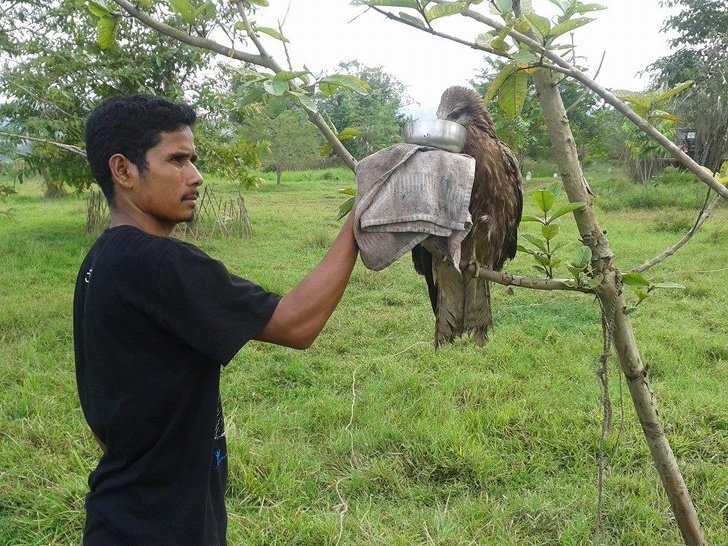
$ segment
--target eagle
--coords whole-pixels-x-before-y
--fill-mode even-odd
[[[521,175],[517,159],[511,149],[496,137],[491,118],[480,97],[474,90],[459,86],[449,87],[443,94],[437,112],[437,118],[457,122],[467,129],[467,138],[462,152],[475,158],[475,174],[469,206],[473,226],[461,245],[462,260],[475,267],[461,269],[443,256],[434,255],[419,244],[411,250],[415,270],[425,277],[435,318],[435,347],[454,342],[455,338],[470,334],[479,346],[485,346],[493,326],[489,282],[477,275],[480,267],[500,271],[508,259],[515,258],[517,243],[517,228],[521,219],[523,202]]]

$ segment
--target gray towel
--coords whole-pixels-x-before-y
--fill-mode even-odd
[[[363,263],[367,268],[377,271],[384,269],[420,242],[429,250],[448,257],[457,268],[460,262],[460,244],[471,228],[471,218],[468,210],[474,177],[475,160],[470,156],[413,144],[397,144],[362,159],[355,168],[358,184],[354,230]]]

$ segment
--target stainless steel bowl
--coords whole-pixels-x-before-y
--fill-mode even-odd
[[[435,147],[454,152],[461,152],[465,144],[467,133],[465,127],[455,122],[444,120],[418,120],[405,123],[404,130],[404,139],[406,143],[416,144]]]

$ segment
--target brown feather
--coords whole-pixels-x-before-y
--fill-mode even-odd
[[[490,116],[483,104],[481,97],[472,89],[456,86],[445,90],[437,111],[438,118],[458,122],[467,129],[467,138],[463,152],[476,159],[475,177],[469,207],[474,226],[462,244],[462,258],[480,266],[500,270],[507,260],[516,256],[517,229],[522,213],[522,196],[520,171],[515,155],[495,134]],[[492,328],[492,315],[488,282],[469,273],[461,275],[440,256],[432,256],[432,274],[437,294],[437,305],[433,306],[436,317],[435,345],[450,343],[465,333],[471,333],[478,345],[484,345]]]

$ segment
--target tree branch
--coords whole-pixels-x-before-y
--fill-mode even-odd
[[[704,170],[675,144],[666,137],[644,119],[638,115],[625,103],[559,56],[549,51],[539,42],[525,35],[514,30],[510,30],[509,35],[518,41],[541,53],[551,61],[563,69],[561,72],[568,75],[596,93],[631,121],[639,128],[655,140],[686,168],[692,172],[702,181],[723,197],[728,199],[728,188],[722,185]],[[505,25],[470,9],[461,11],[462,15],[478,21],[497,30],[502,30]],[[442,0],[433,0],[439,3]]]
[[[27,141],[38,142],[55,146],[69,152],[74,153],[83,157],[86,158],[86,154],[84,150],[75,146],[32,136],[22,135],[4,131],[0,131],[0,135]]]
[[[712,200],[709,201],[710,193],[710,189],[707,199],[700,212],[696,221],[692,228],[676,243],[657,256],[632,269],[632,272],[641,273],[662,262],[669,257],[675,254],[681,247],[685,245],[708,219],[722,198],[718,194],[714,195]]]
[[[112,0],[130,15],[146,25],[163,34],[194,47],[211,51],[227,57],[264,67],[271,70],[275,70],[268,60],[262,56],[240,51],[231,47],[227,47],[210,39],[192,36],[185,32],[164,23],[156,20],[144,12],[138,9],[126,0]]]
[[[382,9],[377,6],[367,4],[370,8],[379,13],[392,20],[440,38],[444,39],[478,50],[512,60],[508,54],[495,49],[462,39],[455,36],[434,30],[431,26],[425,27],[415,24],[415,23]],[[565,70],[559,66],[541,64],[537,65],[554,71],[563,73],[567,75],[571,75],[570,71]]]
[[[573,280],[565,279],[556,279],[534,278],[515,276],[504,272],[481,268],[477,269],[473,265],[468,262],[462,266],[461,271],[464,274],[472,274],[477,272],[478,276],[494,283],[506,286],[513,286],[537,290],[554,291],[573,291],[590,294],[595,294],[595,290],[584,286],[577,286]]]
[[[184,43],[228,57],[272,70],[276,74],[282,71],[281,67],[265,50],[261,44],[259,49],[260,55],[251,54],[226,47],[209,39],[192,36],[185,32],[158,21],[135,7],[126,0],[112,0],[133,17],[148,26],[165,35]],[[306,112],[310,120],[318,129],[331,146],[333,150],[352,171],[356,167],[356,161],[337,137],[320,114],[301,103],[297,103]],[[245,17],[244,19],[249,35],[254,34]],[[289,84],[295,90],[301,90],[291,80]],[[253,41],[257,48],[260,43],[256,37]]]

